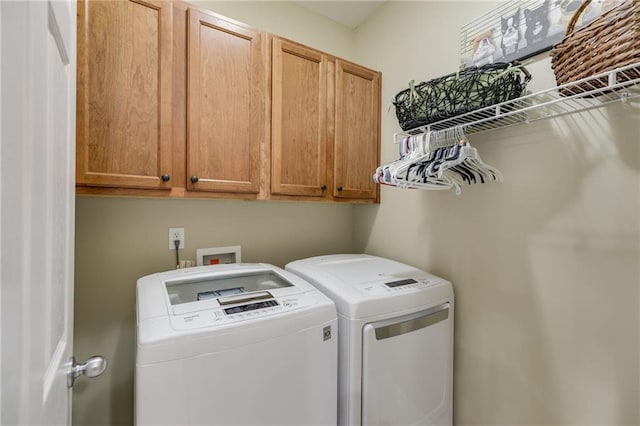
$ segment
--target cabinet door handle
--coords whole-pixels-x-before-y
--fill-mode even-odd
[[[193,175],[190,179],[193,184],[197,183],[199,180],[199,178],[198,177],[194,175],[194,177]]]
[[[161,176],[161,180],[164,182],[166,182],[170,181],[170,175],[168,174],[164,174]]]
[[[324,191],[327,189],[327,186],[323,184],[323,186],[322,184],[320,188],[323,192]]]
[[[338,186],[337,189],[340,193],[343,189],[343,187],[342,186]]]

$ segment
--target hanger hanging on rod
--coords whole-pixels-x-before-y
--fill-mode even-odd
[[[452,185],[450,181],[446,179],[440,178],[434,176],[427,180],[419,179],[420,172],[424,166],[424,160],[433,153],[430,147],[432,144],[431,138],[434,137],[429,133],[409,136],[401,141],[401,145],[399,149],[401,157],[400,159],[379,167],[374,175],[374,181],[381,184],[391,185],[401,188],[430,189],[450,189]]]
[[[491,181],[503,181],[503,176],[499,170],[483,162],[477,150],[471,146],[464,132],[463,125],[444,130],[425,132],[420,134],[407,136],[399,142],[399,159],[379,167],[372,178],[376,183],[395,186],[401,188],[428,189],[449,189],[454,187],[459,196],[462,184],[483,183]]]

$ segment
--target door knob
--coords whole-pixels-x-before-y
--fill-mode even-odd
[[[323,184],[323,186],[322,184],[320,188],[323,192],[324,191],[327,189],[327,186]]]
[[[168,182],[170,179],[170,175],[168,174],[164,174],[161,176],[161,180],[164,182]]]
[[[198,177],[194,175],[194,177],[193,175],[190,179],[193,184],[197,183],[199,180],[199,178]]]
[[[343,187],[342,186],[338,186],[337,189],[340,193],[343,189]]]
[[[102,356],[93,356],[86,361],[85,363],[81,364],[76,363],[75,357],[72,356],[69,363],[70,365],[67,375],[67,386],[72,387],[75,381],[79,376],[84,375],[89,378],[93,378],[99,376],[106,370],[107,364],[107,360]]]

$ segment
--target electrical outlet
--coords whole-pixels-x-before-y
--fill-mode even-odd
[[[174,241],[179,239],[180,243],[178,249],[185,249],[185,232],[183,227],[178,228],[169,228],[169,250],[175,250],[175,245]]]

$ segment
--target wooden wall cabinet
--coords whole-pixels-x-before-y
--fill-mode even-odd
[[[150,0],[82,0],[79,4],[78,36],[77,193],[177,197],[313,200],[363,202],[379,202],[379,190],[371,179],[379,161],[380,107],[380,74],[300,44],[272,36],[216,14],[193,7],[187,3]]]
[[[260,188],[261,168],[261,148],[265,142],[265,111],[267,100],[266,94],[265,57],[262,33],[190,8],[188,12],[187,61],[188,84],[187,95],[188,108],[187,145],[187,186],[188,190],[257,194]]]
[[[166,189],[171,188],[172,168],[171,119],[172,4],[162,1],[92,1],[86,0],[78,2],[78,48],[76,178],[78,184],[105,186]]]
[[[271,148],[271,194],[282,195],[323,197],[328,193],[327,158],[327,73],[328,60],[326,54],[279,38],[274,38],[272,56],[272,127]]]
[[[381,85],[380,73],[336,58],[335,107],[334,166],[334,182],[333,197],[344,199],[379,200],[379,187],[373,182],[373,175],[380,162],[380,99]]]
[[[271,150],[271,195],[311,197],[339,200],[378,201],[379,192],[371,177],[379,163],[380,105],[380,73],[339,59],[322,52],[274,36],[272,44],[272,118]]]

